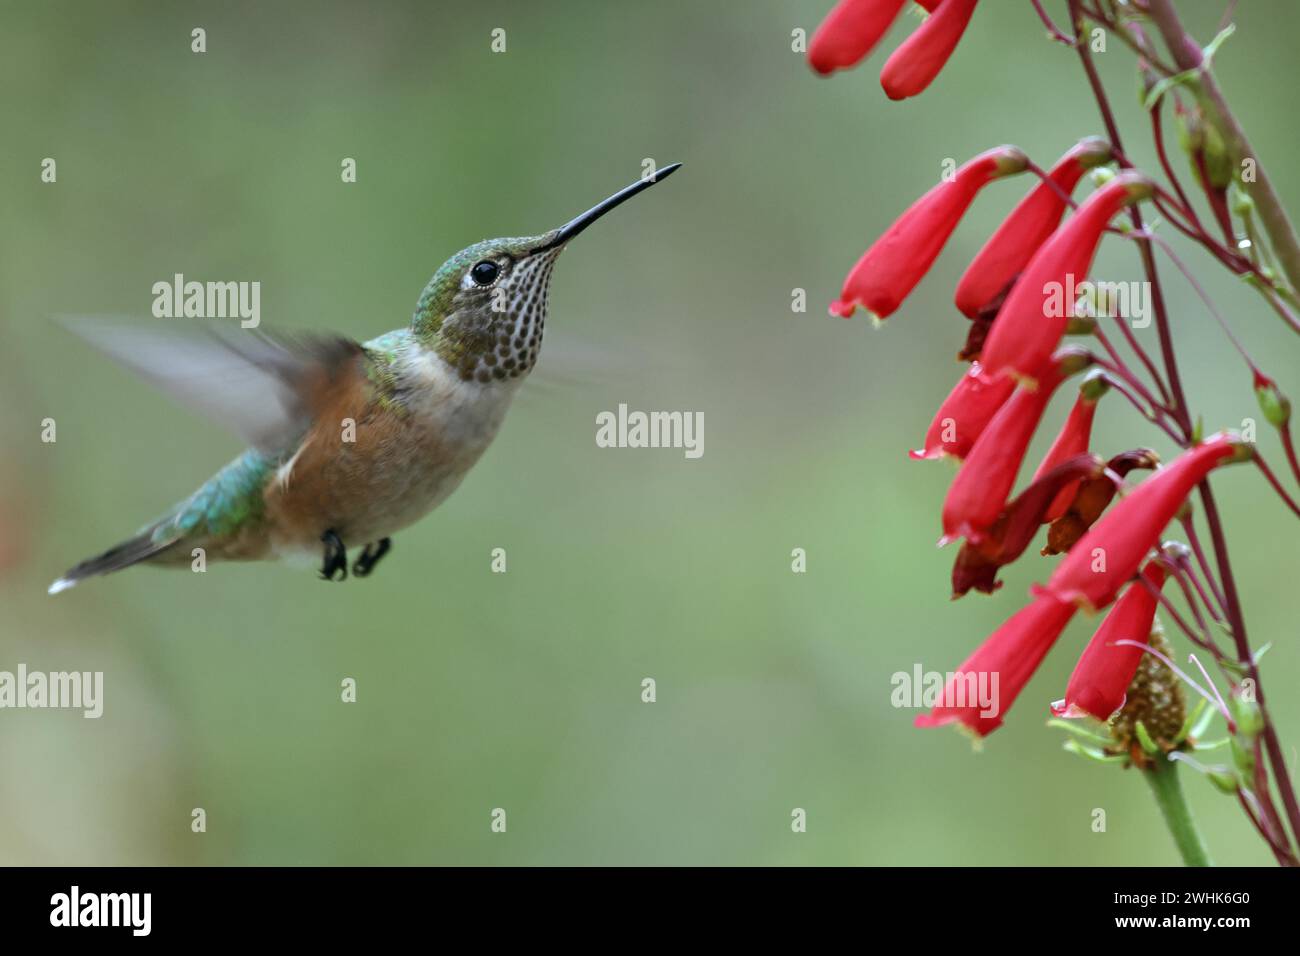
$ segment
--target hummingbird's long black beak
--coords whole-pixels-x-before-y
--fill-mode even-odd
[[[534,249],[534,253],[544,251],[566,243],[604,215],[645,189],[667,177],[681,167],[682,163],[673,163],[656,171],[652,177],[641,179],[626,187],[572,220],[555,231],[545,244]]]

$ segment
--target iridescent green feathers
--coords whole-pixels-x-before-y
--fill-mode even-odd
[[[428,347],[436,347],[438,335],[446,318],[476,300],[462,295],[465,275],[472,266],[483,260],[494,260],[506,257],[515,261],[526,256],[531,249],[543,244],[552,237],[552,232],[542,236],[501,238],[484,240],[467,247],[451,257],[440,267],[427,284],[418,299],[410,327],[418,340]]]

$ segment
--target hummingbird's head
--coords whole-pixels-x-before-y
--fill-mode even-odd
[[[489,239],[460,250],[440,267],[420,296],[411,325],[417,337],[457,371],[462,380],[485,383],[520,379],[531,370],[539,353],[546,314],[551,274],[555,261],[569,241],[610,210],[676,170],[681,164],[673,164],[637,181],[566,224],[540,236]]]

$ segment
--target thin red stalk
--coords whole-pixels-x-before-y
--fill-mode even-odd
[[[1221,662],[1225,659],[1225,655],[1215,642],[1211,631],[1200,608],[1200,604],[1186,578],[1186,571],[1179,565],[1173,564],[1174,577],[1195,620],[1203,639],[1197,643],[1210,652],[1217,662]]]
[[[1176,565],[1194,588],[1201,602],[1213,621],[1218,624],[1223,624],[1222,616],[1218,607],[1210,598],[1201,582],[1195,566],[1184,555],[1176,560]]]
[[[1131,391],[1122,378],[1112,377],[1120,373],[1110,363],[1103,359],[1095,356],[1094,361],[1098,366],[1113,374],[1109,379],[1110,386],[1121,395],[1147,420],[1161,429],[1175,442],[1181,442],[1180,436],[1160,417],[1146,407],[1138,396]]]
[[[1228,268],[1239,275],[1255,271],[1253,262],[1230,252],[1225,252],[1225,247],[1209,236],[1202,227],[1189,225],[1178,218],[1185,213],[1172,202],[1173,198],[1159,189],[1152,201],[1160,213],[1173,225],[1176,230],[1203,247]],[[1171,212],[1171,204],[1175,208]]]
[[[1168,408],[1161,401],[1157,400],[1135,374],[1130,370],[1109,339],[1098,324],[1093,330],[1093,334],[1102,345],[1110,356],[1115,368],[1110,369],[1121,375],[1155,410],[1167,412]]]
[[[1300,483],[1300,461],[1298,461],[1288,421],[1278,428],[1281,440],[1289,465],[1296,480]]]
[[[1175,253],[1169,244],[1159,237],[1148,235],[1149,239],[1158,245],[1174,265],[1184,276],[1220,326],[1225,335],[1247,364],[1252,373],[1259,374],[1258,367],[1231,329],[1223,315],[1215,306],[1209,295],[1191,271]]]
[[[1265,762],[1260,751],[1259,741],[1255,740],[1252,749],[1255,767],[1254,774],[1254,793],[1259,802],[1266,825],[1274,839],[1269,842],[1286,842],[1286,830],[1271,799]]]
[[[1193,162],[1197,173],[1197,177],[1216,221],[1223,233],[1226,245],[1230,247],[1235,243],[1235,237],[1231,221],[1231,217],[1223,190],[1214,188],[1210,183],[1208,169],[1204,155],[1198,153],[1193,156]]]
[[[1115,319],[1130,348],[1137,356],[1147,370],[1161,395],[1163,406],[1167,408],[1171,400],[1165,383],[1155,364],[1146,351],[1140,344],[1125,320],[1116,314]]]
[[[1271,285],[1266,288],[1265,299],[1274,310],[1293,331],[1300,332],[1300,320],[1281,302],[1275,289]]]
[[[1208,562],[1193,520],[1188,513],[1180,519],[1185,535],[1208,586],[1216,601],[1219,611],[1220,620],[1226,616],[1226,602]]]
[[[1200,233],[1197,229],[1197,218],[1191,210],[1176,196],[1157,184],[1155,188],[1155,198],[1162,211],[1172,221],[1178,218],[1184,219],[1187,223],[1176,223],[1190,235],[1199,239]],[[1169,208],[1173,209],[1177,216],[1170,216]]]
[[[1272,470],[1256,449],[1253,459],[1257,467],[1263,474],[1268,482],[1282,499],[1289,509],[1300,518],[1300,507],[1282,486]]]
[[[1044,182],[1061,199],[1072,209],[1077,209],[1077,204],[1069,193],[1065,192],[1059,184],[1051,177],[1049,173],[1031,161],[1027,165],[1027,170]]]
[[[1153,138],[1159,161],[1167,179],[1170,181],[1187,213],[1196,227],[1203,231],[1199,219],[1195,211],[1169,161],[1164,141],[1162,115],[1163,99],[1154,105],[1150,111]]]
[[[1229,0],[1224,12],[1219,23],[1218,32],[1222,32],[1232,20],[1237,6],[1237,0]]]
[[[1136,580],[1150,592],[1176,625],[1193,644],[1204,649],[1217,659],[1222,657],[1221,652],[1209,642],[1208,635],[1204,637],[1195,632],[1165,595],[1143,575],[1139,575]]]
[[[1297,862],[1288,849],[1279,843],[1276,837],[1264,824],[1246,798],[1244,790],[1239,787],[1237,794],[1238,800],[1252,824],[1269,845],[1279,864],[1286,866],[1296,866]]]
[[[1145,44],[1142,32],[1135,27],[1133,31],[1127,31],[1117,20],[1108,16],[1099,9],[1080,5],[1080,10],[1091,19],[1111,32],[1136,53],[1147,60],[1152,67],[1164,76],[1170,76],[1175,72],[1172,68],[1158,59]]]
[[[1063,33],[1054,23],[1041,5],[1041,0],[1031,0],[1033,6],[1038,15],[1047,29],[1051,39],[1069,46],[1073,45],[1074,41]]]

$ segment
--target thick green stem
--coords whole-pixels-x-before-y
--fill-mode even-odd
[[[1193,819],[1178,776],[1178,764],[1161,756],[1148,768],[1143,768],[1141,772],[1149,784],[1169,830],[1186,866],[1208,866],[1212,865],[1205,845]]]

